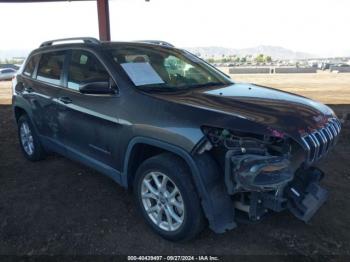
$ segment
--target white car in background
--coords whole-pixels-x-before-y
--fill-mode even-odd
[[[0,80],[10,80],[14,77],[17,72],[18,71],[12,68],[3,68],[1,69],[0,70]]]

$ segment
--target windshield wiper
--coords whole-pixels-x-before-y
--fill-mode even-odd
[[[228,85],[228,83],[216,82],[210,82],[202,84],[191,85],[190,87],[200,88],[201,87],[206,87],[217,86],[221,86]]]
[[[192,88],[208,87],[215,86],[222,86],[227,85],[230,83],[214,82],[207,82],[209,83],[201,84],[197,84],[178,86],[164,86],[164,84],[147,85],[141,86],[137,86],[137,88],[146,91],[164,92],[168,92],[181,91],[186,90]]]
[[[174,87],[162,86],[139,86],[136,88],[146,91],[157,91],[162,92],[177,91],[182,90],[184,89]]]

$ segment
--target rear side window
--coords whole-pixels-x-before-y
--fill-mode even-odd
[[[23,74],[27,76],[32,77],[34,70],[39,58],[38,55],[34,55],[36,56],[32,56],[27,64],[23,73]]]
[[[92,82],[102,82],[109,81],[109,74],[99,60],[91,53],[86,51],[80,50],[72,50],[70,62],[68,72],[68,88],[75,90],[79,90],[79,85]]]
[[[65,54],[64,50],[60,52],[56,52],[43,54],[41,57],[38,69],[37,78],[38,80],[57,85],[60,85],[61,81],[61,76],[63,65]]]

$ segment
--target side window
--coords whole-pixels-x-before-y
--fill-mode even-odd
[[[41,57],[38,69],[37,78],[39,80],[57,85],[60,85],[61,73],[62,71],[65,54],[66,53],[62,51],[60,52],[56,52],[43,54]]]
[[[108,73],[104,67],[96,57],[91,53],[86,51],[80,50],[72,50],[72,53],[68,71],[68,88],[76,90],[79,90],[79,85],[91,82],[102,82],[109,81],[110,77]]]
[[[33,55],[35,56],[32,56],[27,64],[23,73],[25,75],[31,77],[34,71],[36,65],[38,61],[39,56],[37,55]]]

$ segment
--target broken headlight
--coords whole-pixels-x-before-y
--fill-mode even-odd
[[[293,178],[293,174],[290,169],[290,165],[289,156],[291,151],[291,147],[287,138],[277,131],[271,133],[278,136],[268,136],[234,131],[218,128],[205,127],[203,130],[213,148],[213,153],[222,154],[220,158],[224,157],[225,181],[229,193],[233,194],[237,192],[252,191],[258,191],[277,190],[280,186],[284,185]]]

